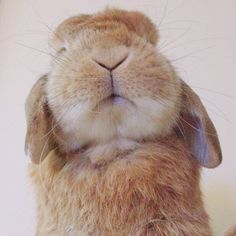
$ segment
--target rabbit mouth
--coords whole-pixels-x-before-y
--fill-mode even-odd
[[[128,104],[135,104],[127,98],[118,94],[114,93],[112,93],[112,94],[103,99],[100,103],[101,104],[106,105],[117,106],[115,105],[119,106],[120,104],[120,106]]]
[[[104,100],[106,100],[114,104],[117,104],[122,103],[123,100],[123,102],[127,99],[119,95],[112,93],[114,94],[112,94],[108,97]]]

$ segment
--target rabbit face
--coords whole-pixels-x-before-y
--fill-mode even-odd
[[[178,104],[180,85],[178,78],[174,74],[168,62],[158,51],[154,45],[136,34],[128,30],[124,24],[109,25],[101,29],[94,29],[94,25],[91,23],[80,29],[76,34],[64,36],[64,41],[59,43],[55,40],[53,46],[57,50],[57,54],[53,58],[52,67],[47,86],[47,92],[48,102],[54,116],[62,131],[69,139],[68,143],[75,149],[92,142],[106,142],[111,139],[120,138],[135,140],[145,139],[149,137],[164,135],[168,133],[174,122],[178,109]]]
[[[155,27],[147,17],[141,13],[109,9],[94,15],[82,15],[70,18],[62,23],[55,31],[50,45],[56,52],[52,57],[52,64],[50,72],[38,80],[31,90],[26,102],[27,129],[26,144],[26,151],[29,151],[33,162],[38,163],[42,161],[50,151],[56,148],[60,152],[66,154],[77,151],[98,147],[98,152],[93,152],[93,156],[104,156],[104,153],[108,153],[107,148],[111,151],[108,156],[115,158],[114,149],[126,150],[148,141],[155,142],[170,135],[174,135],[176,139],[181,139],[185,144],[190,152],[199,162],[203,166],[210,168],[218,166],[222,160],[220,145],[216,130],[200,99],[190,87],[175,74],[174,69],[165,57],[161,55],[156,46],[158,35]]]

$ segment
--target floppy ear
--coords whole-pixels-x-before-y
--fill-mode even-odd
[[[47,81],[47,76],[45,75],[38,80],[31,90],[27,98],[25,106],[26,113],[27,127],[27,133],[25,143],[25,150],[30,156],[33,163],[40,163],[55,146],[52,136],[50,133],[52,121],[50,112],[47,105],[47,101],[45,93],[45,85]]]
[[[213,168],[217,166],[221,163],[222,159],[222,155],[220,145],[215,127],[209,117],[206,110],[203,105],[200,99],[188,85],[183,82],[182,87],[183,94],[182,101],[182,108],[180,113],[178,129],[178,133],[182,135],[186,142],[193,156],[197,158],[200,164],[201,165],[208,168]]]

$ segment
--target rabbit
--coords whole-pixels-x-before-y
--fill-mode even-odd
[[[200,167],[215,168],[222,162],[222,154],[216,130],[199,97],[178,75],[169,61],[157,48],[159,34],[154,24],[144,13],[109,8],[92,15],[79,15],[68,19],[61,23],[53,33],[50,43],[53,52],[50,72],[40,78],[33,87],[26,101],[27,132],[25,149],[31,159],[29,168],[30,176],[35,190],[37,203],[37,223],[36,236],[116,236],[208,236],[212,235],[207,214],[204,208],[200,186]]]

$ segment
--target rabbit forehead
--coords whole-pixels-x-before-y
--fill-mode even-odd
[[[66,40],[71,41],[76,37],[83,32],[90,31],[91,30],[97,34],[100,32],[110,32],[112,37],[117,36],[127,41],[128,39],[127,35],[129,35],[133,33],[154,45],[157,43],[158,35],[157,31],[154,25],[148,17],[143,14],[139,12],[132,12],[114,9],[106,9],[106,10],[94,15],[80,15],[72,17],[64,21],[58,26],[53,35],[51,42],[52,46],[62,43]]]

